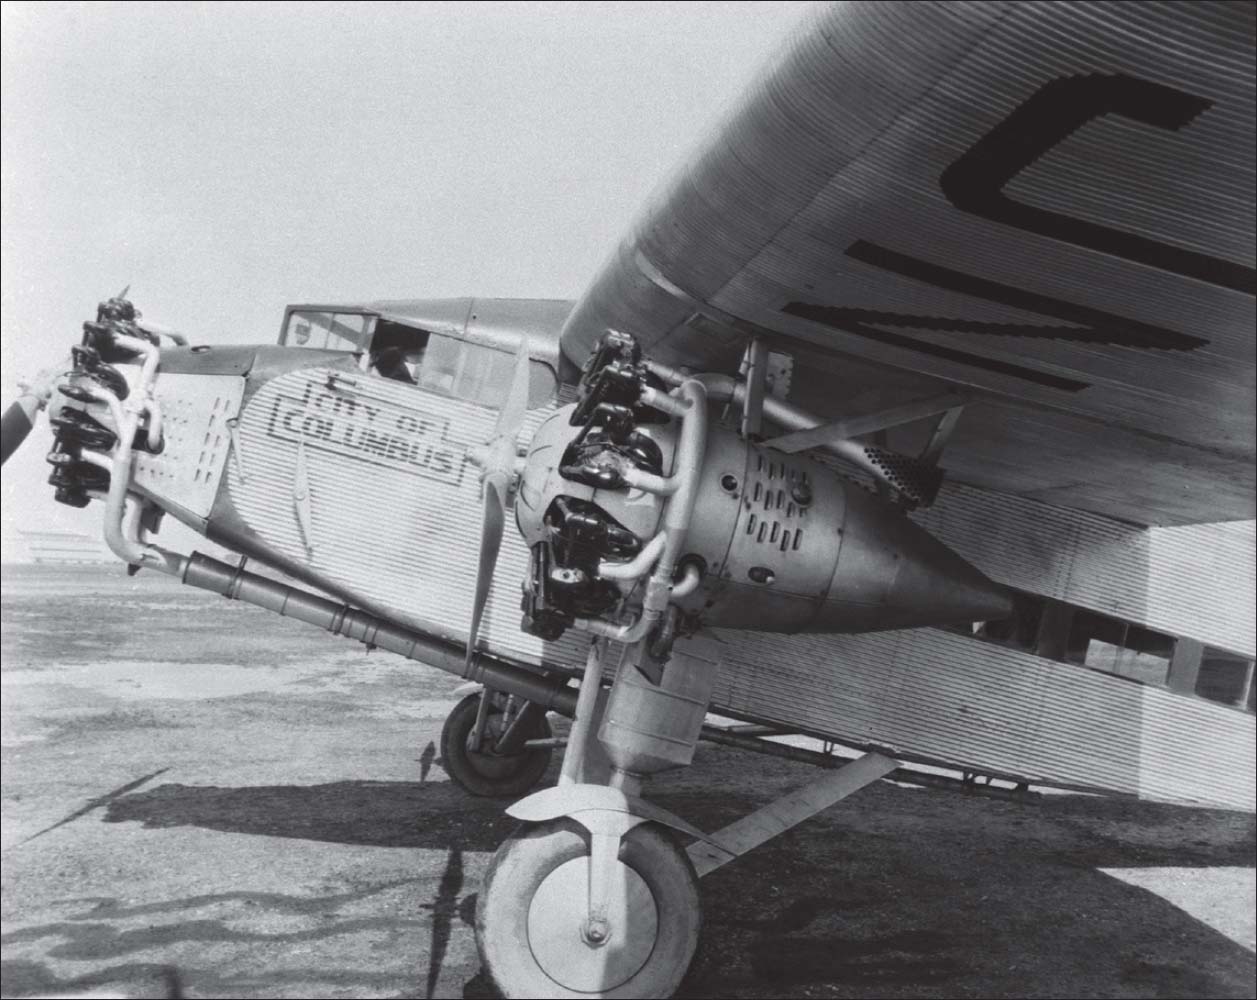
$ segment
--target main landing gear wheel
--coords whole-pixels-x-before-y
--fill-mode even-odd
[[[476,916],[476,939],[483,967],[504,997],[606,998],[669,998],[681,983],[696,950],[701,923],[697,878],[690,860],[663,828],[649,823],[636,826],[621,840],[619,862],[624,868],[627,919],[590,922],[588,911],[590,834],[573,820],[562,818],[530,827],[505,842],[495,854],[479,894]]]
[[[443,766],[454,782],[473,795],[489,797],[519,796],[530,790],[542,778],[551,760],[551,748],[534,749],[507,756],[500,756],[490,752],[504,729],[506,696],[493,695],[481,751],[474,752],[468,749],[468,739],[475,725],[481,694],[473,693],[462,699],[451,712],[443,727],[440,747]],[[552,733],[548,722],[542,716],[527,737],[531,739],[550,738]]]

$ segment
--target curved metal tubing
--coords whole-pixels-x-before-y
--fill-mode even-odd
[[[674,465],[675,473],[669,480],[670,495],[664,513],[664,544],[653,572],[648,581],[640,615],[633,623],[621,625],[599,619],[576,618],[575,627],[615,641],[630,644],[644,638],[661,618],[673,595],[673,576],[691,524],[704,457],[707,432],[707,390],[697,379],[688,379],[667,395],[650,388],[642,390],[642,401],[680,416],[682,424]],[[671,481],[676,483],[675,491],[671,489]]]
[[[650,360],[648,364],[653,372],[666,381],[679,385],[688,380],[698,381],[704,386],[710,399],[720,402],[731,402],[737,405],[745,405],[746,385],[732,376],[712,373],[689,375],[676,368]],[[762,400],[763,415],[788,432],[810,430],[824,425],[826,421],[790,403],[769,395]],[[851,439],[830,439],[818,447],[855,466],[879,481],[884,481],[885,475],[870,459],[863,444]]]
[[[599,564],[598,573],[600,578],[618,581],[636,581],[648,572],[662,553],[666,542],[666,534],[661,532],[652,538],[631,561],[617,563],[603,562]]]

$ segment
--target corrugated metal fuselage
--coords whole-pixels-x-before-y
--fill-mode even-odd
[[[496,414],[493,408],[435,395],[359,371],[351,355],[259,349],[217,349],[199,356],[170,351],[156,390],[174,419],[172,433],[197,455],[186,467],[170,451],[138,465],[135,483],[183,521],[236,550],[260,559],[368,611],[439,638],[462,641],[471,613],[480,522],[478,479],[464,452],[490,435]],[[718,629],[722,659],[715,709],[898,754],[1044,782],[1247,808],[1253,807],[1253,714],[933,628],[864,636],[780,635]],[[953,485],[917,521],[993,579],[1024,591],[1253,655],[1253,537],[1250,525],[1147,530],[1000,494]],[[517,534],[508,531],[481,632],[486,648],[508,659],[575,672],[583,662],[585,641],[577,633],[549,643],[519,631],[519,583],[526,571],[527,551]],[[523,440],[550,414],[561,399],[530,412]]]

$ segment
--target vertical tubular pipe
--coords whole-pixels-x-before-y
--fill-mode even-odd
[[[147,442],[150,449],[155,452],[162,448],[163,415],[160,405],[156,399],[150,398],[146,404],[149,417],[149,424],[147,430]]]
[[[646,593],[637,622],[620,626],[594,618],[576,618],[576,627],[599,636],[630,644],[644,639],[666,611],[672,592],[672,579],[694,516],[694,505],[699,493],[699,477],[703,469],[708,427],[706,408],[706,389],[698,379],[691,378],[680,384],[669,397],[650,387],[642,393],[641,400],[664,411],[680,414],[681,432],[669,484],[676,484],[664,511],[664,541],[655,570],[646,581]]]
[[[483,687],[481,691],[475,721],[467,742],[468,749],[474,752],[479,752],[483,742],[483,738],[488,719],[490,701],[495,694],[489,687]]]
[[[745,387],[741,425],[743,439],[752,440],[759,438],[761,434],[766,375],[769,351],[766,343],[761,337],[752,337],[747,350]]]
[[[670,589],[677,561],[681,554],[693,515],[704,457],[707,432],[706,392],[702,384],[695,380],[688,380],[679,387],[679,395],[689,404],[683,419],[673,477],[680,480],[680,486],[669,500],[664,517],[664,526],[668,539],[651,582],[664,581]]]
[[[571,728],[558,782],[561,786],[578,782],[582,772],[588,744],[594,736],[592,720],[601,686],[607,643],[605,639],[596,638],[591,643],[575,709],[575,717]]]
[[[138,389],[124,407],[114,394],[103,388],[96,389],[92,395],[108,403],[117,425],[117,442],[111,454],[112,465],[109,486],[105,501],[104,532],[106,543],[112,551],[128,564],[152,568],[171,575],[182,576],[187,566],[187,558],[154,545],[142,543],[123,528],[131,477],[132,449],[141,413],[149,410],[151,399],[150,390],[160,359],[160,349],[144,340],[120,335],[113,338],[117,345],[136,352],[144,357]],[[156,419],[160,431],[160,411]]]
[[[126,563],[151,568],[176,576],[182,575],[187,561],[184,557],[151,544],[143,544],[127,535],[123,525],[129,491],[132,457],[132,446],[139,415],[128,411],[118,432],[118,440],[111,456],[110,481],[105,503],[104,526],[105,541],[111,550]]]
[[[702,382],[691,379],[682,383],[673,396],[662,396],[655,390],[648,389],[642,392],[642,400],[657,406],[661,398],[667,400],[671,412],[681,412],[682,426],[674,464],[674,471],[668,481],[677,483],[676,489],[669,498],[663,517],[664,545],[654,571],[648,579],[640,616],[631,625],[615,625],[601,620],[577,617],[575,627],[628,645],[643,639],[661,618],[671,598],[675,569],[683,549],[693,515],[705,453],[707,430],[707,392]]]

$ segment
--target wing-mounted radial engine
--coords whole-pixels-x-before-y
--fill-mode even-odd
[[[484,966],[506,996],[667,996],[679,983],[697,942],[698,912],[694,867],[662,828],[682,829],[714,857],[726,859],[749,848],[708,836],[639,797],[648,777],[691,761],[715,683],[721,654],[701,635],[675,643],[706,625],[777,631],[866,631],[1005,617],[1011,604],[1004,592],[887,502],[810,458],[776,453],[710,416],[706,381],[681,377],[669,388],[627,335],[609,331],[582,370],[578,402],[557,411],[535,431],[525,460],[515,506],[517,523],[530,552],[523,599],[523,629],[550,641],[573,629],[593,634],[558,784],[512,805],[509,814],[535,825],[499,848],[481,891],[476,935]],[[897,762],[874,755],[844,777],[844,795],[884,774]],[[609,694],[603,692],[603,667],[613,658],[607,639],[624,643]],[[907,464],[894,474],[919,497],[929,491],[912,482]]]
[[[550,639],[573,627],[629,643],[650,634],[661,648],[677,630],[692,632],[703,625],[786,632],[861,632],[1000,618],[1010,613],[1008,594],[889,503],[810,457],[772,452],[709,418],[703,382],[689,379],[670,391],[654,376],[631,337],[613,331],[603,338],[583,371],[578,402],[555,413],[532,437],[516,506],[517,523],[532,553],[524,600],[524,629]]]

